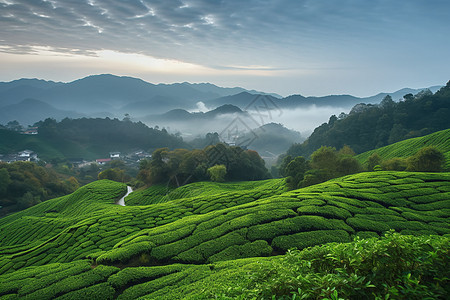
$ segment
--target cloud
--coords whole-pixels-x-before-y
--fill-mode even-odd
[[[172,0],[161,0],[157,1],[135,0],[124,1],[114,0],[1,0],[0,5],[0,33],[3,38],[2,45],[20,49],[23,45],[34,46],[48,46],[56,48],[73,48],[88,51],[106,49],[124,52],[144,53],[152,56],[213,64],[219,55],[225,65],[245,65],[244,59],[250,61],[250,65],[263,65],[264,57],[255,54],[265,53],[268,57],[275,56],[269,49],[285,52],[286,45],[294,46],[293,51],[301,50],[304,54],[310,51],[305,49],[319,47],[316,42],[323,40],[320,44],[324,45],[326,41],[347,41],[353,35],[361,35],[375,30],[373,24],[380,23],[379,29],[385,33],[393,28],[386,27],[386,22],[393,24],[407,17],[396,13],[392,19],[392,11],[404,10],[417,13],[416,6],[409,4],[389,4],[385,1],[323,1],[303,0],[295,1],[279,0],[270,2],[255,0],[246,1]]]
[[[352,69],[359,79],[364,71],[371,68],[404,68],[404,74],[414,74],[409,65],[417,65],[417,61],[433,61],[433,65],[438,65],[438,58],[447,57],[449,43],[446,38],[449,29],[448,16],[450,2],[441,0],[425,1],[418,0],[402,1],[375,0],[371,1],[349,0],[275,0],[271,1],[255,0],[77,0],[0,0],[0,51],[16,54],[36,54],[35,47],[47,47],[53,51],[68,54],[84,54],[90,56],[100,51],[110,51],[141,55],[184,62],[218,70],[232,70],[258,73],[265,72],[269,75],[307,70],[320,70],[322,75],[330,69]],[[431,54],[425,45],[431,45],[436,53]],[[337,81],[336,86],[343,85]]]

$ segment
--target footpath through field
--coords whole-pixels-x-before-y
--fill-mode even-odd
[[[115,203],[122,206],[125,206],[125,200],[124,202],[125,197],[126,197],[132,192],[133,192],[132,188],[129,186],[127,186],[127,193],[120,199]]]

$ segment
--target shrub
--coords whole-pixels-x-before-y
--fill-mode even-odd
[[[250,257],[258,257],[269,256],[273,250],[267,242],[263,240],[259,240],[241,245],[235,245],[231,246],[220,252],[209,257],[208,262],[215,262],[219,261],[228,260],[238,259]]]
[[[306,214],[317,215],[322,216],[326,218],[336,218],[345,220],[347,218],[352,216],[352,214],[346,210],[338,207],[329,205],[324,205],[326,206],[302,206],[297,209],[298,214]]]
[[[226,167],[225,165],[216,165],[209,168],[208,168],[207,172],[210,177],[212,181],[219,182],[223,182],[225,181],[225,177],[227,172]]]
[[[429,146],[420,149],[416,154],[412,156],[407,159],[407,171],[430,172],[438,172],[442,171],[443,165],[445,161],[445,157],[444,157],[443,153],[433,146]]]
[[[372,220],[370,220],[363,218],[355,217],[353,218],[349,218],[346,220],[347,224],[348,224],[356,230],[359,231],[373,231],[378,233],[382,233],[389,230],[391,228],[384,222],[380,222]]]
[[[413,237],[396,234],[389,234],[381,239],[375,238],[363,240],[357,239],[350,243],[334,244],[327,244],[306,249],[302,251],[289,251],[285,258],[278,263],[266,264],[252,272],[250,282],[243,291],[245,296],[260,298],[280,297],[282,299],[300,298],[307,299],[367,299],[371,298],[380,299],[446,299],[450,291],[448,280],[450,273],[448,266],[449,249],[449,238],[434,236]]]
[[[75,300],[80,299],[99,300],[103,300],[114,299],[116,291],[109,283],[105,282],[103,283],[97,284],[71,292],[65,294],[54,299],[61,300]]]
[[[346,242],[350,241],[350,236],[346,231],[342,230],[321,230],[319,231],[303,232],[290,235],[276,236],[272,241],[271,247],[278,249],[287,250],[293,248],[301,249],[319,244],[323,244],[331,242]]]
[[[401,158],[392,158],[382,162],[381,166],[383,170],[388,171],[405,171],[407,167],[407,164],[405,159]]]
[[[116,289],[120,289],[137,284],[143,281],[150,281],[157,278],[170,274],[174,273],[179,272],[187,268],[187,265],[181,265],[176,264],[167,266],[143,267],[129,267],[124,269],[113,275],[108,278],[108,282]]]

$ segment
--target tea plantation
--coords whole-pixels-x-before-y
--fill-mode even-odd
[[[47,201],[23,211],[0,219],[0,299],[145,299],[214,298],[218,299],[292,297],[292,293],[303,299],[342,297],[348,298],[385,297],[409,299],[414,298],[446,298],[449,292],[450,182],[450,173],[371,172],[347,176],[287,193],[284,179],[224,184],[199,182],[168,191],[165,186],[156,186],[130,194],[125,200],[126,207],[114,204],[126,191],[126,185],[106,180],[98,181],[81,188],[71,195]],[[402,234],[391,234],[379,238],[391,230]]]
[[[450,171],[450,128],[421,137],[404,140],[378,149],[365,152],[356,156],[357,159],[363,164],[367,163],[368,158],[375,152],[384,159],[391,159],[397,157],[402,158],[406,158],[413,155],[421,148],[429,146],[433,146],[444,154],[445,158],[445,169]]]

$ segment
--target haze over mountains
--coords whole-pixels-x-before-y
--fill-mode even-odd
[[[86,117],[112,117],[123,118],[125,114],[129,114],[133,120],[141,120],[151,126],[169,127],[175,126],[174,130],[185,131],[182,124],[175,125],[170,122],[177,121],[202,122],[216,118],[220,115],[231,114],[243,114],[241,110],[260,114],[262,109],[274,111],[274,116],[264,122],[256,122],[252,128],[256,128],[269,122],[283,122],[286,126],[290,126],[289,117],[297,109],[301,109],[291,117],[298,120],[313,114],[329,117],[330,113],[337,113],[348,110],[357,103],[379,103],[386,93],[381,93],[370,97],[360,98],[349,95],[333,95],[322,97],[306,97],[299,95],[294,95],[283,98],[279,95],[244,89],[239,87],[231,88],[219,87],[209,83],[192,84],[188,83],[160,84],[155,85],[136,78],[105,74],[90,76],[67,83],[49,81],[34,79],[21,79],[9,82],[0,82],[0,123],[5,124],[10,121],[16,120],[26,126],[49,117],[59,120],[65,117],[73,118]],[[395,101],[408,93],[417,93],[422,89],[404,89],[390,94]],[[296,130],[303,131],[311,130],[325,120],[315,120],[310,126],[303,124]],[[213,111],[209,114],[189,113],[195,111]],[[230,106],[214,111],[213,110],[226,104],[232,104],[234,108]],[[441,86],[428,87],[433,93]],[[278,111],[281,118],[274,118]]]

